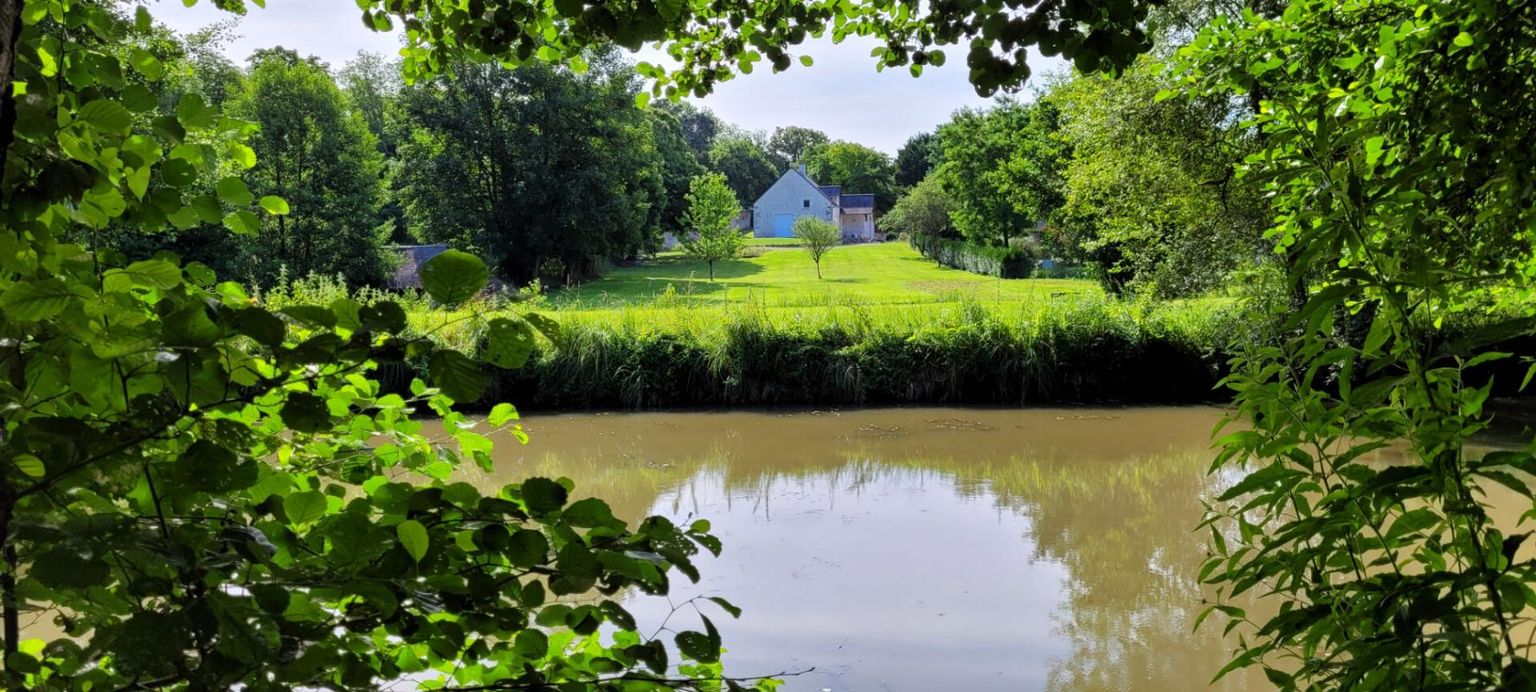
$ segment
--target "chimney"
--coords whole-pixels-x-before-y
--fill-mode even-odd
[[[805,164],[802,163],[797,166],[799,172],[803,174],[807,174],[807,169]]]

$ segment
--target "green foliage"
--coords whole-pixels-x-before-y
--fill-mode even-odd
[[[1064,204],[1051,218],[1050,235],[1066,256],[1097,262],[1108,291],[1144,292],[1161,297],[1191,296],[1218,289],[1240,268],[1251,265],[1271,246],[1260,238],[1270,213],[1253,178],[1237,177],[1237,167],[1259,144],[1252,128],[1240,126],[1246,107],[1223,93],[1157,100],[1157,93],[1173,83],[1163,65],[1145,57],[1119,77],[1075,76],[1052,87],[1047,99],[1061,109],[1061,133],[1072,154],[1063,171]]]
[[[841,244],[841,233],[837,225],[829,221],[806,216],[796,219],[793,226],[794,237],[800,241],[801,246],[811,258],[816,267],[817,279],[822,278],[821,267],[821,260],[833,248]]]
[[[1109,7],[1045,4],[1015,12],[988,5],[938,5],[917,10],[893,0],[876,0],[857,7],[830,2],[769,8],[745,0],[703,5],[673,1],[618,6],[502,0],[487,3],[485,12],[463,12],[458,0],[425,0],[402,5],[376,0],[361,0],[365,25],[381,30],[403,25],[407,77],[441,72],[463,55],[490,55],[517,66],[534,60],[564,62],[582,59],[591,46],[613,43],[633,51],[654,42],[678,62],[674,69],[642,63],[641,75],[654,80],[650,93],[658,97],[705,96],[715,84],[765,61],[777,72],[788,69],[793,61],[789,49],[809,36],[831,35],[838,42],[850,36],[874,36],[883,42],[872,52],[878,66],[907,67],[913,75],[948,62],[943,46],[969,45],[965,58],[971,82],[982,96],[1022,85],[1030,75],[1025,48],[1035,46],[1048,55],[1063,55],[1083,72],[1122,69],[1151,43],[1141,27],[1151,3],[1129,2]]]
[[[687,224],[691,232],[683,242],[687,252],[692,256],[708,263],[710,280],[714,280],[714,266],[717,261],[735,258],[745,244],[745,235],[735,227],[735,221],[741,212],[741,208],[724,175],[717,173],[709,173],[695,177],[690,184],[690,190],[686,198],[688,203]]]
[[[917,404],[1188,403],[1214,401],[1238,315],[1215,304],[1168,304],[1149,311],[1091,296],[1002,306],[956,301],[920,311],[907,304],[879,311],[861,307],[757,308],[749,305],[724,308],[637,307],[567,317],[561,345],[543,344],[524,369],[498,372],[491,391],[547,409],[590,409],[760,405],[908,405]]]
[[[881,220],[881,226],[890,231],[911,236],[921,235],[940,237],[949,234],[952,229],[951,214],[953,206],[939,179],[933,175],[923,179],[905,193]]]
[[[254,217],[225,224],[238,233],[256,236],[242,273],[259,281],[270,281],[283,266],[298,274],[342,272],[353,283],[378,285],[386,279],[392,258],[386,257],[380,232],[383,158],[362,114],[352,110],[328,70],[313,59],[302,59],[291,51],[271,50],[255,53],[249,73],[229,102],[229,111],[260,126],[249,140],[258,162],[246,177],[251,185],[249,190],[237,179],[242,198],[275,196],[260,205],[273,215],[259,225]],[[209,107],[209,119],[217,114]]]
[[[925,132],[913,136],[906,141],[898,152],[895,162],[896,169],[895,178],[896,184],[904,188],[914,187],[927,177],[939,162],[941,153],[937,133]]]
[[[1536,222],[1529,191],[1536,185],[1536,159],[1523,138],[1536,124],[1528,95],[1536,85],[1536,7],[1520,2],[1331,2],[1299,0],[1273,20],[1250,15],[1214,23],[1181,56],[1184,84],[1198,92],[1261,95],[1263,106],[1254,119],[1264,147],[1250,165],[1273,199],[1277,223],[1270,233],[1284,259],[1285,287],[1253,324],[1279,324],[1240,358],[1229,384],[1237,394],[1238,417],[1212,470],[1235,477],[1236,484],[1209,508],[1212,557],[1201,577],[1221,589],[1214,607],[1239,626],[1253,625],[1228,669],[1261,665],[1275,685],[1288,689],[1531,689],[1533,672],[1525,629],[1531,621],[1536,564],[1524,549],[1530,513],[1501,526],[1489,514],[1487,495],[1496,483],[1528,499],[1536,460],[1529,444],[1497,452],[1479,448],[1474,438],[1492,419],[1485,406],[1493,385],[1477,369],[1511,358],[1496,344],[1534,331],[1529,315]],[[1270,616],[1238,610],[1232,600],[1249,591],[1272,594],[1278,609]]]
[[[707,169],[725,175],[731,189],[739,200],[754,201],[780,177],[782,166],[773,161],[766,151],[764,145],[750,137],[739,133],[732,133],[716,137],[713,141],[707,155]]]
[[[974,273],[1009,279],[1027,278],[1032,274],[1035,264],[1034,254],[1023,246],[997,247],[921,233],[908,233],[906,237],[909,243],[926,257],[946,266]]]
[[[895,202],[895,167],[887,155],[863,145],[844,141],[836,141],[810,148],[805,157],[806,170],[812,179],[823,185],[840,185],[845,193],[875,194],[877,208],[888,209]]]
[[[674,146],[665,162],[658,153],[654,123],[632,100],[637,88],[634,71],[610,51],[594,55],[585,73],[538,63],[510,70],[495,64],[458,64],[453,73],[408,86],[401,99],[408,134],[402,135],[398,180],[409,226],[422,240],[451,243],[484,256],[499,276],[521,284],[540,276],[542,266],[559,267],[549,279],[563,282],[588,278],[604,263],[631,257],[658,242],[666,208],[667,184],[678,185]]]
[[[689,143],[687,134],[680,119],[668,111],[657,108],[648,111],[651,120],[656,151],[660,160],[660,172],[663,190],[661,203],[660,223],[662,230],[680,237],[686,233],[687,193],[692,179],[706,171]]]
[[[1067,154],[1057,133],[1057,116],[1055,108],[1045,103],[1026,105],[1008,99],[987,110],[961,110],[938,131],[941,162],[935,173],[953,204],[951,217],[957,231],[974,242],[1008,245],[1011,239],[1025,236],[1061,204],[1061,167]]]
[[[805,156],[816,147],[827,144],[830,140],[826,134],[818,130],[795,126],[777,127],[768,141],[769,152],[787,165],[806,161]]]

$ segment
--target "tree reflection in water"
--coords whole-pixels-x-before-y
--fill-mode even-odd
[[[692,592],[727,595],[747,610],[741,621],[724,625],[732,665],[778,670],[798,664],[818,666],[818,677],[792,681],[787,689],[921,689],[937,680],[971,689],[1176,690],[1201,688],[1228,659],[1218,623],[1192,632],[1203,592],[1196,578],[1204,553],[1202,535],[1191,532],[1214,485],[1205,474],[1214,409],[1182,408],[1098,411],[913,409],[826,414],[724,413],[572,415],[529,420],[530,447],[500,446],[496,477],[477,479],[488,485],[531,475],[570,476],[581,493],[606,498],[622,518],[654,513],[710,518],[727,544],[721,559],[701,564],[705,582]],[[1223,680],[1222,689],[1266,688],[1261,677]],[[634,603],[637,614],[659,617],[667,610]]]

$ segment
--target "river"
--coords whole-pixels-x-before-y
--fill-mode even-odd
[[[534,475],[568,476],[578,483],[574,497],[601,496],[626,521],[657,513],[679,519],[708,518],[726,547],[720,558],[700,560],[700,584],[677,577],[673,603],[698,595],[726,597],[744,610],[740,620],[709,610],[725,639],[727,673],[741,676],[806,671],[784,679],[787,691],[1182,690],[1203,689],[1228,658],[1218,622],[1192,632],[1204,590],[1195,580],[1204,552],[1202,535],[1191,532],[1216,484],[1207,474],[1211,430],[1223,414],[1217,408],[1015,410],[926,408],[850,411],[584,414],[537,416],[524,421],[530,445],[498,439],[496,472],[473,479],[486,489]],[[626,602],[647,632],[673,611],[665,599],[635,596]],[[1215,689],[1266,689],[1261,674],[1226,678]],[[697,627],[697,616],[685,609],[672,620],[682,628]]]

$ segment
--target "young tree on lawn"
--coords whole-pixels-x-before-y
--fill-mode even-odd
[[[714,262],[736,257],[745,241],[744,235],[734,227],[734,221],[740,214],[741,208],[723,173],[708,173],[693,178],[686,198],[688,202],[687,224],[694,234],[683,243],[688,253],[708,264],[710,281],[714,280]]]
[[[831,222],[813,217],[799,217],[792,226],[794,234],[815,264],[818,279],[822,278],[820,262],[829,251],[841,243],[841,234],[837,226]]]

